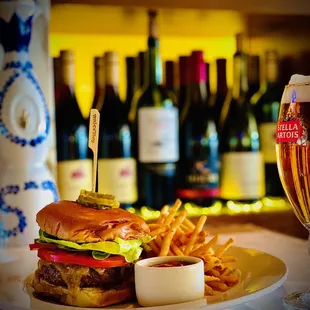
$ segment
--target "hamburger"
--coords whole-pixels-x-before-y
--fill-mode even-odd
[[[112,196],[82,191],[77,202],[64,200],[49,204],[37,213],[36,220],[40,228],[39,237],[29,248],[36,251],[39,258],[38,266],[33,278],[32,285],[36,296],[45,298],[68,305],[83,307],[102,307],[130,300],[135,297],[133,263],[140,258],[144,244],[151,241],[149,227],[143,219],[125,210],[117,208],[118,204]]]

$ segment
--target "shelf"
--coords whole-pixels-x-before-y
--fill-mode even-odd
[[[250,13],[288,15],[310,15],[310,0],[304,0],[287,1],[279,0],[237,0],[233,1],[229,0],[207,0],[209,1],[201,0],[181,0],[177,1],[171,0],[96,0],[52,0],[52,5],[65,3],[70,4],[74,3],[79,4],[101,5],[105,5],[129,7],[141,7],[164,8],[175,8],[198,9],[232,10],[244,13]]]
[[[227,78],[228,86],[232,86],[232,56],[235,51],[235,33],[244,32],[248,33],[250,40],[249,53],[264,56],[265,50],[274,49],[278,51],[281,58],[293,57],[292,72],[307,73],[297,67],[293,62],[298,64],[300,56],[310,49],[309,33],[310,25],[310,9],[309,16],[294,16],[291,10],[289,15],[278,15],[283,11],[271,14],[259,14],[254,12],[247,14],[234,10],[199,9],[195,5],[186,9],[172,7],[172,1],[164,2],[159,0],[158,21],[158,31],[160,38],[160,52],[163,61],[170,60],[176,61],[180,55],[188,55],[193,50],[203,50],[205,60],[211,64],[210,76],[211,86],[211,91],[215,91],[216,75],[215,58],[227,58]],[[50,51],[52,56],[57,56],[60,49],[72,49],[75,54],[76,74],[76,92],[84,117],[88,115],[93,96],[93,69],[92,65],[93,57],[100,55],[106,50],[116,50],[120,60],[120,90],[121,98],[125,98],[125,66],[124,57],[129,56],[135,56],[138,52],[146,49],[147,25],[147,16],[145,6],[133,6],[139,4],[137,0],[131,1],[120,0],[110,1],[54,0],[51,8],[50,25]],[[292,71],[285,75],[281,74],[286,83]],[[210,1],[199,1],[201,5]],[[181,0],[180,7],[186,2]],[[96,3],[105,5],[89,5]],[[272,4],[276,0],[270,0]],[[310,0],[305,1],[310,4]]]
[[[245,205],[232,208],[228,206],[224,207],[219,203],[217,203],[213,206],[208,208],[203,208],[196,206],[190,206],[187,204],[183,205],[188,214],[188,216],[195,224],[201,215],[207,215],[206,229],[212,234],[233,233],[235,232],[246,231],[254,225],[267,229],[292,236],[305,239],[308,237],[308,232],[301,224],[295,215],[292,208],[286,200],[271,201],[270,199],[264,198],[261,203],[252,204],[251,206]],[[142,217],[150,223],[156,221],[160,211],[153,211],[145,207],[140,210],[127,210],[133,212]]]
[[[292,210],[285,211],[272,213],[242,214],[231,216],[226,215],[214,216],[208,216],[206,228],[212,234],[216,234],[241,232],[249,230],[252,225],[258,226],[270,230],[295,237],[299,238],[308,239],[308,232],[301,224],[296,217]],[[193,219],[193,221],[196,222],[197,218]]]
[[[148,30],[147,26],[148,22],[146,9],[139,7],[130,8],[117,6],[94,6],[82,4],[60,4],[51,7],[51,14],[50,31],[53,33],[90,34],[125,35],[140,35],[145,39]],[[235,33],[243,30],[245,26],[245,19],[243,15],[235,11],[229,11],[186,9],[188,10],[163,8],[158,11],[158,21],[160,37],[166,36],[199,37],[234,37]]]

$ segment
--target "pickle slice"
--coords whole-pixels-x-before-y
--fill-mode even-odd
[[[96,199],[107,199],[114,200],[115,198],[115,196],[110,194],[99,193],[90,191],[83,189],[81,189],[80,193],[80,197],[81,195],[83,196],[90,197]]]
[[[114,195],[99,193],[89,191],[82,189],[79,196],[77,200],[78,203],[83,205],[87,207],[98,209],[105,209],[118,208],[120,204],[117,200],[116,200]]]

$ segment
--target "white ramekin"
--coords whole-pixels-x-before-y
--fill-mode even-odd
[[[204,265],[202,260],[198,258],[186,256],[166,256],[164,257],[157,257],[141,260],[135,264],[135,283],[136,293],[138,301],[141,306],[159,306],[186,302],[204,298]],[[184,261],[192,264],[188,265],[176,267],[152,267],[152,266],[170,261]]]

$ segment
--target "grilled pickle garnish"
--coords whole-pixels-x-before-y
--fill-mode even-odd
[[[120,204],[117,200],[116,200],[114,195],[98,193],[82,189],[79,196],[76,202],[84,206],[96,209],[105,209],[118,208]]]

